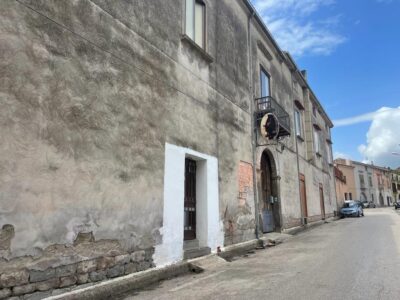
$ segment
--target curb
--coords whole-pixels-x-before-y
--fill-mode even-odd
[[[317,226],[319,226],[329,222],[336,221],[340,219],[339,217],[330,217],[332,218],[328,218],[325,220],[321,220],[304,225],[295,227],[289,229],[285,229],[284,232],[284,233],[292,235],[296,235],[297,234],[313,228]]]

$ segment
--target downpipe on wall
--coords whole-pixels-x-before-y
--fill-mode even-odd
[[[247,35],[248,39],[248,57],[249,79],[249,89],[250,103],[251,125],[252,152],[253,176],[253,186],[254,198],[255,220],[255,231],[256,239],[259,240],[259,211],[257,181],[257,175],[256,168],[257,164],[256,159],[256,137],[257,131],[255,124],[254,112],[253,77],[252,59],[251,38],[251,21],[255,14],[253,9],[251,13],[248,17],[248,29],[247,27],[248,33]]]

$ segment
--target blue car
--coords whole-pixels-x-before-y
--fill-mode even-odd
[[[363,210],[363,206],[361,202],[357,201],[345,201],[343,207],[340,209],[341,217],[350,217],[352,216],[357,217],[364,216]]]

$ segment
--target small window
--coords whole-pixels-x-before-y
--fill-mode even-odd
[[[200,47],[205,48],[205,5],[203,1],[197,0],[186,0],[186,11],[185,28],[185,34],[198,44]]]
[[[331,145],[328,143],[326,143],[327,155],[327,160],[329,164],[332,164],[333,160],[332,162],[332,156]]]
[[[352,195],[352,193],[349,193],[349,200],[353,200]]]
[[[365,183],[364,179],[364,175],[363,174],[359,174],[359,177],[360,183],[363,187]]]
[[[262,98],[270,96],[270,79],[268,74],[261,68],[260,81],[260,86],[261,90],[260,90]]]
[[[349,194],[345,193],[345,200],[348,200],[348,195]]]
[[[373,186],[372,182],[372,178],[373,177],[369,176],[369,186],[372,187]]]
[[[299,110],[295,109],[295,122],[296,136],[301,137],[302,137],[302,119],[301,112]]]
[[[313,131],[314,137],[314,143],[315,151],[318,155],[319,154],[321,153],[320,144],[320,135],[319,130],[314,127]]]

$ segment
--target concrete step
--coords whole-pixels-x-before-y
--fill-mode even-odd
[[[193,259],[189,261],[191,265],[193,265],[205,270],[220,268],[228,264],[229,264],[229,262],[215,254],[210,254],[212,255],[209,255]]]
[[[192,249],[199,248],[199,241],[196,239],[192,240],[188,240],[184,241],[183,249],[186,250]]]
[[[202,247],[200,248],[196,248],[184,250],[184,259],[191,259],[207,255],[211,253],[211,248],[207,247]]]

